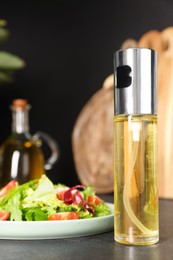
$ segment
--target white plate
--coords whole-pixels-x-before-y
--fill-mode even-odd
[[[92,235],[102,233],[109,231],[113,229],[114,218],[113,217],[114,207],[112,203],[107,203],[111,211],[111,215],[100,217],[88,219],[71,220],[51,221],[0,221],[0,239],[26,240],[47,239],[55,239],[75,237],[79,237]]]

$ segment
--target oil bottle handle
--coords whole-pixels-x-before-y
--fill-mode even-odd
[[[51,151],[51,154],[49,158],[45,161],[45,165],[44,166],[45,170],[50,170],[58,159],[60,155],[59,147],[57,143],[51,136],[46,133],[39,131],[35,133],[32,138],[36,143],[40,143],[41,146],[41,142],[39,142],[39,140],[41,141],[42,140],[47,144]]]

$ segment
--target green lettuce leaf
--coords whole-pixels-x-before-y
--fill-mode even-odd
[[[95,205],[95,217],[99,217],[104,216],[112,214],[111,213],[110,209],[108,205],[104,203],[100,203],[102,204]]]
[[[31,189],[26,190],[26,196],[21,203],[24,208],[29,207],[34,207],[41,204],[46,204],[53,205],[57,206],[58,202],[56,195],[55,187],[54,186],[52,182],[44,175],[39,179],[39,180],[37,188],[35,190]]]
[[[35,207],[31,208],[27,208],[25,211],[25,215],[24,213],[25,219],[27,221],[43,221],[48,219],[47,213],[43,211],[41,207]]]
[[[86,186],[83,191],[81,191],[82,194],[85,200],[87,201],[89,195],[90,196],[95,195],[95,192],[93,186],[89,185],[90,186]]]

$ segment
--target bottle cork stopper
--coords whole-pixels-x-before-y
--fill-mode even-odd
[[[27,100],[25,99],[16,99],[12,101],[12,105],[13,109],[18,110],[23,110],[27,108],[28,104]]]

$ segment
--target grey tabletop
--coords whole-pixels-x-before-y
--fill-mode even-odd
[[[113,231],[102,234],[85,237],[77,238],[71,238],[65,239],[25,241],[9,240],[0,240],[0,259],[6,260],[10,259],[15,260],[28,260],[26,259],[35,260],[43,259],[50,260],[54,259],[63,260],[68,260],[72,259],[76,260],[87,259],[95,259],[99,260],[103,259],[136,260],[173,260],[173,200],[160,200],[160,240],[157,244],[150,246],[132,246],[122,245],[115,242],[113,236]],[[113,195],[108,195],[103,198],[109,202],[113,202]]]

